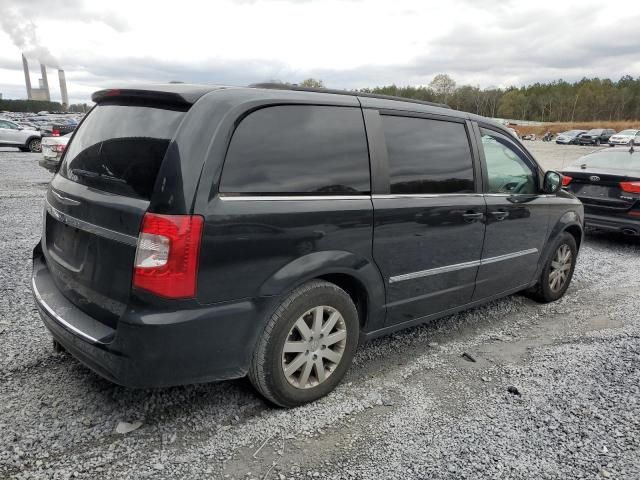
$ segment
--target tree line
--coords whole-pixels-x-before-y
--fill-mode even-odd
[[[63,111],[63,105],[59,102],[32,100],[22,100],[0,99],[0,111],[25,112],[36,113],[42,111],[55,112],[59,112]],[[86,104],[73,104],[66,110],[72,112],[84,112],[88,111],[90,107]]]
[[[490,117],[549,122],[555,122],[633,120],[640,119],[640,77],[634,78],[627,74],[617,81],[597,78],[586,78],[572,83],[562,80],[519,87],[481,89],[477,87],[468,85],[457,86],[455,81],[446,74],[438,74],[428,86],[415,87],[411,86],[401,87],[394,85],[361,89],[364,92],[397,96],[435,102],[446,103],[452,108]]]

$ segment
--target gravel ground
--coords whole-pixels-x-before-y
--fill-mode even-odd
[[[108,383],[65,354],[53,354],[50,338],[38,317],[29,290],[30,255],[39,235],[42,199],[50,174],[36,165],[38,156],[5,150],[0,152],[0,323],[0,478],[118,478],[357,479],[564,478],[640,478],[640,243],[628,239],[601,235],[586,237],[573,282],[565,298],[544,307],[517,295],[424,326],[394,334],[362,346],[345,381],[334,393],[316,403],[292,410],[273,409],[255,394],[246,380],[154,390],[128,390]],[[526,144],[543,164],[556,169],[590,149],[535,142]],[[120,422],[142,422],[139,428],[125,435],[115,431]],[[477,360],[474,364],[460,357],[465,351]]]

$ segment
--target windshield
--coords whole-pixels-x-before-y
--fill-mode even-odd
[[[587,166],[586,168],[596,169],[600,168],[605,169],[615,169],[640,171],[640,151],[631,153],[626,149],[622,150],[614,151],[597,152],[583,157],[571,164],[575,167]]]
[[[579,130],[568,130],[570,131],[563,132],[562,135],[571,136],[575,136],[580,133],[583,133],[583,131]]]
[[[70,143],[59,173],[69,180],[101,190],[122,195],[149,199],[153,190],[156,177],[170,141],[173,137],[185,112],[171,109],[136,105],[115,105],[109,104],[96,106],[88,115],[81,125]]]
[[[624,130],[618,133],[617,135],[629,135],[631,136],[636,134],[637,130],[633,130],[629,129],[630,130]]]

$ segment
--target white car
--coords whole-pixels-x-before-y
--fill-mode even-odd
[[[615,134],[610,137],[608,142],[610,146],[621,145],[634,145],[632,144],[640,145],[640,130],[632,129],[628,129],[622,131]]]
[[[71,136],[71,132],[62,136],[51,136],[42,138],[42,142],[41,142],[43,158],[39,161],[39,165],[48,170],[54,172],[56,171],[61,160],[62,155],[66,148]]]
[[[15,122],[4,119],[0,119],[0,147],[15,147],[25,152],[40,152],[41,134],[39,131],[21,126]]]

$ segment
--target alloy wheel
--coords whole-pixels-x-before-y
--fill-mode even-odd
[[[312,388],[322,383],[334,372],[341,360],[346,346],[347,330],[345,321],[341,313],[333,307],[327,306],[318,306],[309,310],[297,319],[287,335],[282,351],[282,367],[286,380],[293,386],[300,389]]]
[[[562,244],[557,250],[551,263],[551,269],[549,275],[549,287],[554,292],[560,291],[566,284],[572,266],[573,258],[572,252],[570,248],[567,244]]]

